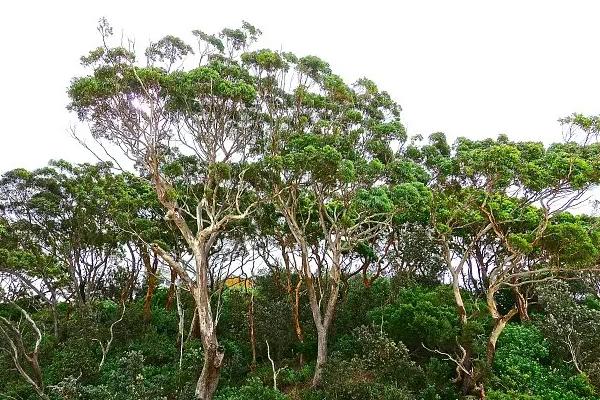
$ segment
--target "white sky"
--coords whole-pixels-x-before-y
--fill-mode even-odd
[[[600,113],[600,53],[598,43],[600,36],[600,1],[431,1],[272,1],[153,1],[100,1],[21,1],[4,1],[0,13],[1,89],[0,104],[0,172],[20,166],[28,168],[42,167],[52,157],[78,162],[92,159],[69,135],[68,129],[76,120],[65,108],[67,103],[66,88],[71,78],[80,73],[79,57],[98,45],[96,24],[99,17],[106,16],[115,28],[135,38],[139,47],[170,33],[189,39],[192,28],[214,33],[225,27],[237,27],[243,18],[265,32],[259,46],[291,51],[299,55],[314,54],[327,60],[335,71],[349,81],[366,75],[391,93],[403,107],[403,120],[410,134],[444,131],[450,136],[487,137],[506,132],[512,139],[558,140],[562,131],[556,120],[573,112]]]

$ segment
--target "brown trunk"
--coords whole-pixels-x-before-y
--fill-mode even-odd
[[[248,315],[249,333],[252,356],[252,359],[250,367],[251,371],[254,372],[256,368],[256,338],[255,334],[254,313],[254,294],[252,291],[249,304]]]
[[[513,291],[515,298],[516,306],[518,311],[519,317],[522,322],[531,320],[528,313],[528,303],[526,298],[521,292],[518,287],[513,287]]]
[[[444,247],[444,259],[446,263],[446,269],[450,272],[452,280],[452,289],[461,327],[467,323],[467,314],[460,290],[460,277],[459,275],[466,261],[466,257],[464,256],[460,263],[456,266],[453,265],[453,261],[450,249],[448,244],[445,240],[443,241]]]
[[[80,288],[80,283],[77,277],[76,270],[76,266],[78,256],[79,258],[79,253],[76,249],[73,259],[69,259],[68,268],[69,276],[70,276],[73,295],[75,296],[76,303],[79,308],[82,308],[85,304],[85,300],[82,295]]]
[[[300,321],[300,311],[299,313],[300,305],[300,290],[302,283],[300,279],[297,283],[294,291],[295,295],[294,301],[292,304],[293,318],[294,330],[297,338],[303,349],[304,338],[302,327]],[[304,355],[302,349],[299,353],[299,365],[302,366],[304,365]]]
[[[479,278],[479,283],[481,292],[485,292],[485,291],[489,284],[488,272],[484,254],[482,252],[481,247],[477,246],[475,248],[475,254],[476,262]]]
[[[149,322],[152,316],[151,311],[151,305],[153,296],[158,285],[158,279],[156,275],[157,270],[158,266],[158,259],[155,252],[154,257],[153,263],[151,263],[149,254],[148,250],[146,246],[141,243],[139,247],[143,262],[147,272],[147,290],[144,301],[144,321]]]
[[[165,308],[170,311],[172,309],[175,296],[176,289],[175,286],[177,276],[177,272],[171,268],[170,285],[167,294],[167,296]]]
[[[300,291],[302,284],[302,280],[299,276],[295,289],[292,289],[292,275],[289,257],[284,243],[282,241],[281,247],[284,264],[286,268],[287,275],[286,288],[292,309],[292,319],[293,327],[298,341],[302,346],[304,343],[304,339],[302,327],[300,321]],[[302,351],[300,351],[298,361],[300,366],[304,366],[304,355]]]
[[[488,397],[486,397],[485,389],[483,384],[479,384],[476,388],[477,393],[479,400],[484,400]]]
[[[366,288],[370,288],[372,284],[372,280],[369,278],[367,274],[369,265],[370,263],[369,261],[365,261],[362,266],[362,273],[363,283]]]
[[[472,375],[473,367],[471,352],[470,350],[466,349],[464,355],[460,361],[460,366],[466,370],[471,372],[471,374],[465,373],[461,368],[457,368],[457,373],[460,381],[461,391],[464,396],[468,395],[472,393],[475,383]]]
[[[192,320],[190,324],[189,332],[186,340],[201,338],[199,323],[198,320],[198,314],[195,310]]]
[[[39,364],[38,355],[34,353],[28,356],[27,357],[32,368],[32,370],[34,374],[34,378],[35,380],[42,392],[44,392],[44,383],[42,374],[41,369]]]
[[[131,270],[128,277],[126,282],[121,292],[120,300],[122,304],[132,300],[133,296],[133,292],[135,287],[137,272],[137,260],[136,255],[134,249],[130,243],[127,243],[127,247],[129,251],[131,259]]]
[[[120,300],[121,304],[127,302],[130,297],[131,297],[131,293],[133,289],[134,281],[134,275],[133,270],[132,272],[127,280],[127,281],[122,289],[120,297]]]
[[[460,389],[463,395],[469,395],[473,393],[474,388],[477,383],[474,375],[473,360],[470,345],[466,343],[466,347],[460,346],[463,353],[456,371],[456,382],[460,384]],[[452,281],[452,290],[459,318],[460,328],[462,330],[468,322],[467,314],[459,284],[459,268],[453,268],[448,257],[448,268],[451,273]]]
[[[511,318],[518,313],[518,309],[514,308],[509,311],[510,312],[494,322],[494,327],[488,339],[487,348],[486,360],[489,367],[491,367],[493,363],[495,354],[497,341],[500,335],[504,329],[506,325]]]

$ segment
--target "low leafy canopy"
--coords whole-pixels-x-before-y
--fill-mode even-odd
[[[568,370],[552,365],[549,350],[549,344],[534,326],[526,326],[512,325],[507,327],[500,340],[495,365],[497,373],[498,387],[503,387],[503,391],[497,390],[492,391],[489,395],[491,399],[528,398],[537,400],[548,399],[595,399],[593,388],[582,375],[569,376]]]

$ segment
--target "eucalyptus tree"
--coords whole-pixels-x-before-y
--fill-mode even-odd
[[[163,219],[164,213],[150,184],[144,179],[128,172],[114,172],[112,176],[111,185],[104,190],[105,208],[115,226],[114,233],[122,254],[121,261],[122,266],[112,271],[111,281],[120,292],[120,303],[125,302],[133,297],[138,285],[140,273],[145,270],[146,292],[144,298],[144,319],[147,323],[151,318],[151,307],[153,296],[159,284],[161,273],[159,269],[159,260],[157,254],[151,250],[147,242],[157,242],[168,248],[180,258],[183,251],[180,236],[175,232],[176,228]],[[172,302],[175,294],[173,287],[169,292],[168,301]],[[174,279],[172,276],[172,287]]]
[[[54,335],[58,335],[59,330],[57,305],[61,296],[61,291],[68,286],[68,279],[60,267],[58,260],[50,254],[48,254],[32,234],[26,225],[17,222],[13,223],[0,216],[0,277],[6,277],[6,281],[2,283],[2,290],[6,299],[13,301],[26,296],[33,297],[50,307],[52,315]]]
[[[129,174],[114,174],[110,164],[88,165],[73,165],[63,161],[55,161],[46,167],[31,171],[18,169],[5,173],[0,181],[0,211],[4,228],[0,235],[1,250],[0,275],[9,276],[9,295],[30,293],[50,307],[54,321],[54,334],[58,337],[58,323],[57,306],[60,301],[74,301],[81,306],[102,298],[111,298],[123,302],[132,299],[137,287],[140,269],[151,264],[147,248],[137,236],[131,234],[133,227],[145,237],[156,238],[171,244],[168,228],[154,210],[155,205],[147,195],[149,191],[140,180]],[[149,314],[152,294],[156,286],[151,284],[155,277],[150,274],[145,308]]]
[[[328,334],[334,317],[342,280],[358,268],[356,254],[374,252],[370,245],[389,233],[395,219],[408,218],[412,209],[426,206],[429,193],[424,184],[411,179],[389,182],[386,167],[399,158],[398,152],[407,136],[399,119],[400,108],[386,92],[380,91],[372,81],[361,79],[351,87],[332,72],[328,64],[315,56],[298,57],[290,53],[260,50],[244,54],[242,59],[257,77],[257,90],[263,94],[261,106],[265,121],[259,145],[265,155],[263,164],[266,171],[258,185],[272,202],[276,212],[274,224],[284,225],[289,232],[282,248],[283,258],[293,264],[305,287],[317,333],[317,362],[312,385],[319,385],[327,356]]]
[[[80,119],[90,124],[92,135],[101,143],[121,150],[121,154],[130,159],[149,180],[165,213],[165,218],[175,224],[193,259],[193,270],[189,274],[185,264],[157,241],[151,247],[186,285],[195,300],[204,351],[204,364],[196,389],[197,399],[211,399],[217,386],[225,350],[218,342],[216,326],[217,318],[210,305],[209,254],[223,233],[253,212],[256,202],[250,194],[247,177],[252,171],[251,152],[260,120],[256,98],[260,95],[254,86],[254,78],[240,65],[239,56],[261,33],[247,22],[239,29],[225,29],[217,36],[194,30],[198,43],[196,63],[188,69],[182,59],[194,53],[194,49],[176,37],[168,36],[150,45],[145,52],[146,61],[139,61],[132,49],[111,45],[112,29],[103,19],[99,26],[103,44],[82,58],[82,64],[90,70],[89,75],[74,79],[69,89],[71,101],[69,108],[77,113]],[[166,169],[179,154],[194,158],[199,168],[185,180],[183,190],[170,180]]]
[[[295,240],[287,226],[284,219],[280,218],[272,202],[264,202],[254,215],[254,221],[256,230],[253,240],[253,245],[262,262],[273,276],[277,277],[276,282],[284,287],[290,307],[290,317],[294,333],[300,348],[298,356],[300,365],[304,365],[304,345],[305,337],[300,315],[303,281],[295,258],[290,256],[290,248],[294,247]],[[284,277],[280,278],[283,273]]]
[[[392,218],[392,228],[388,235],[384,235],[362,249],[368,252],[362,254],[364,262],[362,274],[364,283],[368,285],[366,277],[367,268],[373,264],[375,268],[371,273],[371,281],[376,275],[393,273],[398,277],[433,282],[437,280],[444,269],[440,249],[429,224],[431,216],[430,207],[432,196],[429,190],[423,191],[423,186],[428,184],[430,177],[423,166],[415,162],[410,157],[411,145],[404,149],[405,144],[390,163],[386,164],[385,180],[389,186],[396,186],[411,182],[420,189],[418,193],[407,194],[406,201],[403,208]]]
[[[475,257],[478,249],[485,250],[483,239],[491,229],[490,225],[485,223],[477,212],[476,194],[472,190],[464,189],[457,185],[444,189],[434,184],[431,211],[431,225],[434,237],[439,243],[442,261],[450,281],[459,324],[459,335],[456,339],[457,344],[456,355],[450,358],[456,362],[456,380],[459,384],[463,393],[481,395],[482,387],[479,381],[480,373],[476,356],[476,346],[475,339],[472,333],[476,331],[471,328],[470,318],[475,310],[469,309],[463,295],[462,277],[469,261]]]
[[[564,138],[567,141],[574,141],[583,144],[589,144],[598,143],[600,138],[600,116],[596,115],[586,115],[579,113],[574,113],[566,117],[559,119],[559,123],[562,125]]]
[[[431,225],[434,233],[441,246],[443,261],[451,279],[453,292],[459,318],[462,325],[466,325],[468,317],[460,289],[462,271],[471,256],[478,241],[492,228],[487,224],[483,224],[477,208],[479,198],[477,191],[465,186],[455,178],[456,164],[452,157],[452,149],[443,133],[434,133],[429,138],[429,143],[420,148],[414,145],[410,146],[407,152],[414,160],[423,164],[430,174],[431,178],[430,185],[433,189],[433,194],[431,208]],[[460,235],[467,228],[475,235]]]
[[[0,274],[8,277],[8,284],[3,287],[8,298],[29,293],[50,306],[54,321],[54,331],[58,334],[58,319],[56,306],[61,295],[61,291],[69,287],[68,277],[60,267],[58,261],[51,252],[46,251],[45,242],[41,237],[43,232],[36,228],[36,214],[31,206],[32,189],[30,184],[32,175],[28,170],[13,170],[3,175],[1,187],[0,230]]]
[[[539,256],[545,238],[553,233],[548,229],[554,218],[566,210],[580,203],[589,189],[597,183],[600,177],[598,150],[595,146],[581,145],[570,142],[557,144],[547,147],[540,143],[524,142],[512,142],[502,135],[496,140],[473,141],[460,137],[452,149],[441,135],[432,135],[431,144],[414,153],[431,169],[433,178],[432,185],[437,188],[432,221],[444,248],[447,267],[451,277],[460,320],[464,327],[468,318],[460,292],[461,278],[470,259],[484,278],[482,285],[488,310],[495,322],[487,340],[487,366],[492,365],[497,340],[509,320],[519,313],[523,320],[527,318],[527,302],[521,288],[549,275],[560,273],[566,266],[548,265],[548,258]],[[515,297],[515,306],[504,312],[499,309],[496,296],[502,288],[511,288]],[[468,368],[461,368],[464,373],[472,378],[474,372]],[[463,348],[463,355],[469,353]]]
[[[44,168],[33,171],[18,169],[5,173],[0,182],[0,205],[3,216],[10,223],[12,235],[18,235],[20,246],[28,249],[31,254],[36,254],[39,262],[31,262],[19,279],[32,289],[40,286],[26,283],[25,277],[40,279],[45,287],[50,289],[51,305],[55,306],[58,297],[69,300],[74,299],[81,305],[100,294],[111,269],[120,261],[119,246],[115,222],[111,215],[107,193],[113,185],[114,178],[107,164],[75,166],[63,161],[57,161]]]
[[[496,141],[487,141],[480,143],[463,140],[457,144],[456,155],[465,178],[484,193],[479,206],[485,221],[491,228],[490,232],[502,247],[488,276],[489,281],[486,292],[486,303],[495,323],[488,340],[487,364],[491,366],[497,340],[508,320],[517,314],[526,317],[526,301],[518,288],[530,282],[534,282],[545,274],[555,274],[576,266],[552,264],[544,257],[536,257],[536,250],[544,245],[544,241],[558,233],[555,226],[557,216],[581,202],[587,192],[600,181],[600,149],[596,146],[578,145],[572,142],[560,143],[545,147],[540,143],[510,142],[502,136]],[[495,296],[502,287],[513,288],[517,305],[503,315],[500,311]]]

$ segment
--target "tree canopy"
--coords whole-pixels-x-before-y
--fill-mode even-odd
[[[483,139],[460,137],[450,143],[443,132],[432,133],[426,140],[405,130],[399,104],[378,84],[364,77],[350,84],[322,58],[257,47],[262,31],[248,23],[213,34],[193,30],[194,45],[169,34],[140,51],[116,38],[108,21],[99,21],[100,45],[80,59],[84,72],[68,84],[69,110],[89,127],[93,143],[80,141],[100,159],[97,164],[76,164],[57,159],[36,170],[14,169],[0,177],[0,380],[0,394],[17,399],[240,399],[600,399],[599,347],[600,299],[600,220],[588,206],[600,182],[599,117],[574,114],[559,120],[566,132],[564,141],[552,144],[514,140],[505,135]]]

